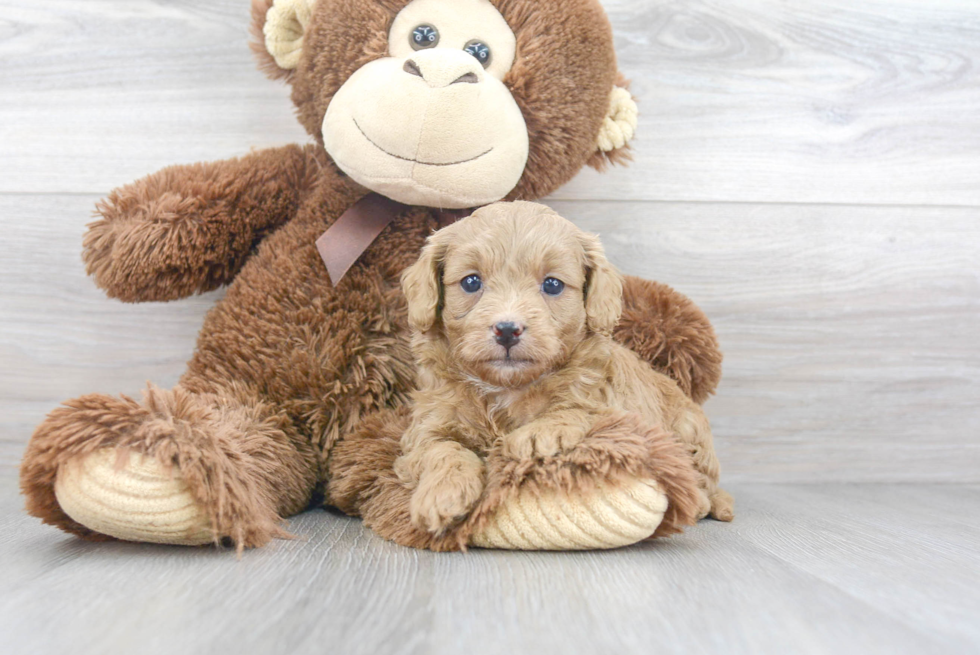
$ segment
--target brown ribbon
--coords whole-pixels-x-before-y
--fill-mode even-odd
[[[362,198],[343,213],[316,241],[316,246],[325,264],[333,285],[337,284],[350,268],[380,234],[406,206],[378,194],[371,193]]]
[[[316,241],[316,246],[325,264],[332,284],[336,285],[387,226],[403,211],[410,207],[371,192],[346,210]],[[450,210],[434,209],[434,213],[440,229],[471,214],[474,209]]]

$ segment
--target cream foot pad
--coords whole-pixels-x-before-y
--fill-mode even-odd
[[[154,458],[133,454],[124,468],[116,469],[116,449],[106,448],[96,451],[85,458],[78,458],[60,466],[55,484],[55,495],[61,507],[69,517],[92,530],[124,540],[131,541],[186,545],[210,544],[214,538],[207,515],[191,495],[185,482],[178,476],[172,475]]]
[[[549,489],[539,495],[526,491],[516,495],[501,506],[494,514],[485,528],[471,537],[471,545],[486,548],[533,550],[579,550],[616,548],[632,544],[651,536],[662,521],[668,505],[667,498],[656,481],[636,480],[629,484],[613,487],[601,485],[589,493],[572,496]]]

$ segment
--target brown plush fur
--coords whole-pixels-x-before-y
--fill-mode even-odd
[[[292,145],[258,152],[239,159],[166,168],[153,175],[115,190],[96,206],[101,219],[91,224],[83,242],[86,270],[109,295],[128,302],[173,300],[214,289],[231,282],[255,246],[271,231],[294,217],[301,201],[317,183],[327,162],[324,152],[314,147]],[[146,251],[152,244],[154,251],[149,258]]]
[[[363,457],[341,446],[376,412],[405,405],[414,386],[415,367],[410,350],[405,301],[399,286],[400,273],[416,260],[426,237],[439,225],[434,211],[408,207],[391,223],[342,280],[332,285],[314,245],[317,238],[366,192],[339,171],[320,144],[264,150],[235,160],[171,167],[113,192],[99,207],[100,217],[86,234],[84,259],[91,275],[110,296],[133,302],[171,300],[229,283],[226,295],[207,316],[194,355],[178,387],[170,392],[152,389],[142,403],[96,394],[68,401],[35,430],[21,468],[21,487],[32,515],[87,538],[101,538],[64,516],[51,490],[59,464],[103,446],[119,445],[154,455],[164,464],[177,467],[213,519],[217,537],[229,537],[244,546],[260,545],[278,533],[277,519],[305,508],[318,486],[356,487],[355,481],[388,479],[390,459]],[[597,0],[543,3],[532,0],[501,0],[495,3],[516,31],[521,57],[506,81],[522,109],[531,133],[531,156],[513,197],[534,199],[571,178],[593,155],[596,134],[616,72],[610,27]],[[299,68],[289,76],[300,121],[319,139],[320,121],[333,93],[360,65],[384,54],[387,26],[403,0],[319,0]],[[676,380],[688,382],[693,398],[707,397],[717,382],[718,350],[706,319],[695,309],[676,311],[688,301],[669,289],[626,280],[627,317],[633,316],[631,327],[617,337]],[[349,479],[330,477],[327,459]],[[257,29],[265,18],[258,0]]]
[[[714,391],[721,377],[722,356],[713,327],[703,312],[688,298],[661,283],[626,276],[623,289],[623,313],[613,333],[616,340],[627,346],[656,369],[664,372],[679,385],[681,389],[697,403],[702,404]]]
[[[227,535],[240,547],[261,545],[285,533],[279,526],[280,518],[304,509],[318,477],[314,454],[308,441],[291,439],[291,420],[277,409],[247,395],[194,395],[179,387],[168,392],[151,386],[146,390],[142,405],[130,398],[93,394],[73,400],[51,413],[31,441],[22,472],[23,489],[28,498],[28,510],[54,524],[88,538],[105,538],[72,521],[60,510],[53,492],[54,477],[60,464],[104,447],[131,449],[156,458],[169,467],[176,466],[192,492],[208,510],[216,541]]]
[[[466,515],[481,496],[484,485],[483,457],[496,448],[513,460],[546,459],[574,450],[593,426],[611,412],[636,412],[646,424],[663,426],[695,455],[703,506],[717,518],[731,519],[731,499],[717,487],[719,470],[707,421],[701,409],[666,376],[654,371],[635,354],[613,342],[609,335],[621,315],[622,277],[606,260],[600,242],[542,205],[518,202],[493,204],[430,237],[420,259],[402,277],[420,375],[412,422],[402,439],[403,456],[396,462],[396,474],[414,490],[409,506],[413,524],[438,534]],[[513,342],[502,340],[493,327],[507,321],[521,330]],[[553,296],[543,292],[542,283],[549,279],[562,281],[563,289]],[[480,279],[480,289],[470,292],[460,287],[463,279]]]

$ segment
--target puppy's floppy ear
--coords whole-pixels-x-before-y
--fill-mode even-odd
[[[430,236],[422,250],[419,260],[403,272],[401,279],[402,288],[408,304],[408,320],[411,328],[423,332],[430,330],[438,319],[442,297],[442,265],[450,242],[449,228],[445,228]]]
[[[591,332],[609,335],[619,321],[622,310],[623,277],[608,261],[598,237],[592,234],[582,233],[581,238],[586,260],[586,281],[584,290],[587,327]]]

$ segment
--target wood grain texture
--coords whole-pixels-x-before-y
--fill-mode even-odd
[[[615,29],[621,70],[632,80],[641,111],[632,167],[600,178],[589,172],[561,191],[562,198],[618,198],[666,200],[888,204],[979,205],[980,196],[980,32],[980,4],[972,0],[627,0],[605,3]]]
[[[174,2],[89,0],[83,3],[65,0],[19,3],[0,0],[0,177],[0,192],[103,192],[169,165],[237,156],[256,148],[309,140],[295,118],[287,86],[264,78],[248,49],[249,2],[242,0],[178,1]]]
[[[433,554],[399,547],[376,538],[357,521],[315,510],[289,522],[300,538],[246,553],[239,562],[230,551],[113,543],[89,545],[24,517],[11,500],[12,475],[4,468],[0,506],[0,624],[6,652],[140,653],[209,652],[404,654],[552,652],[587,653],[903,654],[970,652],[980,647],[980,634],[973,619],[980,608],[979,488],[966,486],[816,485],[745,485],[732,488],[742,507],[736,524],[703,522],[682,536],[612,552],[549,554],[473,550],[466,554]]]
[[[722,387],[707,405],[726,479],[737,481],[980,481],[980,348],[976,342],[980,316],[980,210],[974,209],[563,201],[552,205],[583,228],[600,233],[612,260],[626,272],[667,282],[694,299],[715,322],[726,357]],[[191,351],[204,314],[221,292],[174,303],[129,305],[106,299],[84,275],[79,256],[81,234],[96,196],[0,195],[0,216],[10,224],[0,248],[0,292],[0,361],[0,462],[16,462],[32,429],[60,400],[95,391],[137,394],[147,380],[166,387],[176,382]]]
[[[615,30],[621,70],[631,79],[642,110],[633,166],[601,175],[588,171],[558,193],[560,198],[885,204],[980,205],[980,6],[972,0],[698,0],[605,0]],[[287,88],[261,77],[246,47],[247,7],[245,0],[171,1],[47,0],[31,3],[0,0],[0,192],[102,192],[170,164],[239,156],[251,148],[308,140],[291,114]]]

